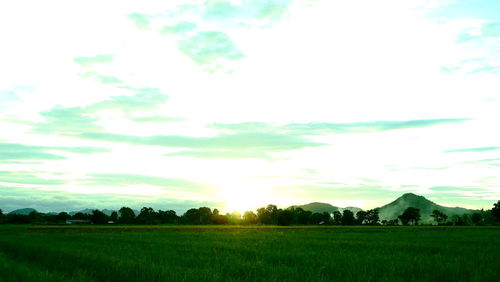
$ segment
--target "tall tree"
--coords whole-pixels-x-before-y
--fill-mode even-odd
[[[90,220],[95,224],[105,224],[107,221],[106,215],[102,212],[96,209],[97,210],[93,210],[91,215],[90,216]]]
[[[258,208],[257,213],[258,221],[263,224],[276,224],[277,222],[277,215],[278,211],[277,206],[271,204],[264,208]]]
[[[366,212],[366,216],[365,218],[366,224],[371,225],[378,225],[380,220],[379,215],[379,210],[377,209],[372,209],[367,211]]]
[[[43,223],[44,221],[42,214],[36,211],[31,211],[28,216],[29,216],[29,219],[30,223]]]
[[[345,210],[343,211],[342,220],[342,225],[353,225],[355,222],[355,220],[353,212],[349,210]]]
[[[362,225],[362,223],[363,225],[366,219],[367,213],[367,212],[362,210],[356,213],[356,224]]]
[[[402,221],[403,225],[413,224],[414,225],[418,225],[418,221],[419,221],[421,217],[420,213],[420,209],[413,207],[408,207],[398,218]]]
[[[228,222],[227,216],[220,214],[219,210],[215,208],[212,212],[212,217],[211,219],[212,223],[217,224],[227,224]]]
[[[301,208],[297,208],[295,209],[296,215],[296,219],[298,224],[302,224],[304,225],[308,224],[312,213],[311,211],[307,211]]]
[[[440,211],[436,209],[437,210],[433,210],[431,217],[433,217],[437,224],[440,225],[445,223],[448,217],[447,215]]]
[[[136,219],[136,222],[140,224],[151,224],[155,223],[156,212],[155,212],[153,208],[149,207],[143,207],[140,211],[140,212]]]
[[[72,219],[79,220],[87,220],[89,219],[89,215],[87,214],[85,214],[81,212],[78,212],[72,216]]]
[[[116,223],[118,220],[118,213],[115,211],[113,211],[110,216],[109,220],[113,222],[114,223]]]
[[[212,223],[211,219],[212,217],[212,211],[210,208],[206,207],[200,207],[198,210],[199,215],[200,219],[200,224],[210,224]]]
[[[342,214],[338,211],[334,211],[333,214],[333,224],[338,225],[340,225],[342,222]]]
[[[171,210],[161,211],[163,210],[158,210],[157,215],[157,217],[160,223],[166,224],[170,224],[177,223],[178,221],[178,217],[175,211]]]
[[[292,224],[294,215],[293,211],[289,210],[280,210],[282,209],[278,210],[277,219],[277,224],[283,226],[287,226]]]
[[[254,212],[250,211],[246,211],[243,215],[243,223],[246,224],[253,224],[257,223],[257,216]]]
[[[480,225],[482,222],[482,218],[483,220],[481,213],[473,213],[471,217],[471,221],[472,221],[474,225]]]
[[[118,222],[124,224],[130,224],[134,223],[135,219],[135,214],[133,210],[131,208],[127,207],[121,207],[119,211],[119,215]]]
[[[495,203],[491,211],[491,213],[496,219],[496,221],[500,221],[500,201],[496,202],[498,203]]]

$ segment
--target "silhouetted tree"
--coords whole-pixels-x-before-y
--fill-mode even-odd
[[[258,208],[257,213],[258,221],[263,224],[276,224],[277,222],[277,215],[278,211],[277,206],[271,204],[264,208]]]
[[[314,225],[321,224],[330,224],[330,216],[328,212],[323,212],[325,213],[313,213],[310,217],[310,224],[316,224]]]
[[[71,218],[71,216],[66,212],[60,212],[60,213],[56,215],[56,220],[57,222],[62,223]]]
[[[365,222],[369,225],[379,225],[380,218],[379,217],[379,210],[377,209],[371,209],[366,212]]]
[[[470,215],[469,214],[465,214],[465,212],[462,216],[463,222],[464,220],[464,225],[472,225],[473,223]]]
[[[485,210],[487,211],[481,210],[482,219],[483,224],[488,225],[490,225],[495,224],[496,220],[496,219],[492,214],[492,210]]]
[[[31,211],[28,216],[29,218],[29,222],[37,224],[42,223],[44,222],[42,214],[36,211]]]
[[[198,211],[198,209],[194,208],[187,210],[182,216],[182,222],[186,224],[200,224],[200,219]]]
[[[413,225],[418,225],[418,221],[419,221],[421,217],[419,209],[414,207],[408,207],[403,213],[402,215],[398,216],[398,217],[404,225],[412,224],[413,222]]]
[[[110,216],[109,219],[111,222],[116,223],[118,220],[118,213],[115,211],[113,211]]]
[[[0,209],[0,224],[4,223],[5,221],[5,215],[3,213],[2,209]]]
[[[136,222],[140,224],[153,224],[155,223],[156,213],[153,208],[149,207],[143,207],[140,211],[140,212],[136,219]]]
[[[10,213],[6,215],[6,223],[19,224],[26,224],[30,223],[30,219],[28,215],[14,214],[10,214]]]
[[[169,224],[178,223],[178,221],[179,217],[177,215],[175,211],[171,210],[161,211],[163,210],[158,210],[157,215],[157,217],[160,223],[165,224]]]
[[[338,211],[334,211],[333,214],[333,224],[338,225],[340,225],[342,222],[342,214]]]
[[[482,217],[481,213],[473,213],[471,217],[472,222],[476,225],[480,225],[482,222]]]
[[[342,220],[342,225],[353,225],[355,222],[355,220],[353,212],[349,210],[345,210],[343,211]]]
[[[440,211],[436,209],[435,211],[434,209],[431,215],[434,219],[438,225],[441,225],[445,223],[448,217],[447,215]]]
[[[311,211],[307,211],[301,208],[297,208],[295,209],[296,217],[296,221],[298,224],[302,224],[304,225],[308,224],[312,213]]]
[[[363,224],[366,218],[367,214],[367,212],[361,210],[356,213],[356,218],[355,223],[361,225]]]
[[[97,210],[93,210],[91,215],[90,216],[90,220],[95,224],[103,224],[107,223],[107,219],[105,214],[102,212],[96,209]]]
[[[72,219],[79,220],[87,220],[89,219],[89,215],[87,214],[81,213],[83,212],[79,212],[75,214],[72,217]]]
[[[211,224],[212,222],[211,220],[212,216],[212,212],[210,208],[206,207],[200,207],[198,210],[199,215],[200,219],[200,224]]]
[[[457,215],[456,214],[452,216],[451,219],[452,224],[458,226],[462,226],[466,225],[466,223],[463,217],[459,215]]]
[[[276,205],[269,204],[266,208],[267,211],[271,220],[272,225],[277,223],[278,212],[278,209]]]
[[[491,213],[496,219],[496,221],[500,221],[500,201],[496,202],[498,203],[494,203],[494,205],[492,209],[491,208]]]
[[[119,215],[118,222],[122,224],[130,224],[134,223],[135,219],[135,214],[133,210],[131,208],[127,207],[121,207],[119,211]]]
[[[250,211],[246,211],[243,215],[243,223],[246,224],[253,224],[257,223],[257,216],[254,212]]]
[[[228,222],[228,218],[224,215],[220,214],[219,210],[215,208],[212,212],[212,216],[211,221],[213,224],[227,224]]]
[[[212,217],[212,211],[207,207],[201,207],[197,209],[194,209],[196,208],[190,209],[182,216],[181,220],[183,223],[190,224],[209,224],[213,221],[211,221]]]
[[[388,220],[387,222],[387,226],[398,226],[399,224],[399,220],[397,219],[391,219],[393,220]]]
[[[292,224],[293,222],[293,218],[294,216],[293,211],[289,210],[280,210],[278,211],[277,220],[277,224],[283,226],[287,226]]]

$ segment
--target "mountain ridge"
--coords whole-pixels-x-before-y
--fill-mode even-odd
[[[428,199],[423,196],[412,193],[405,193],[388,204],[375,208],[379,210],[379,214],[380,220],[386,220],[397,219],[404,211],[407,207],[414,207],[420,209],[421,217],[422,222],[431,222],[434,220],[431,216],[433,210],[439,210],[444,213],[450,218],[455,215],[471,214],[480,210],[469,209],[458,207],[449,207],[440,205]],[[334,206],[330,204],[321,202],[312,202],[307,204],[292,206],[302,208],[308,211],[321,213],[326,212],[332,213],[336,211],[342,212],[347,209],[352,211],[355,214],[363,209],[355,207],[349,207],[343,208]]]

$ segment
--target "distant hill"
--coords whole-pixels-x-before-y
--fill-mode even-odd
[[[327,203],[315,202],[307,204],[296,206],[294,207],[299,207],[307,211],[310,211],[314,213],[321,213],[325,212],[332,213],[339,210],[339,208]]]
[[[31,208],[24,208],[22,209],[18,209],[10,212],[9,214],[14,214],[25,215],[29,215],[31,212],[36,211],[35,209]]]
[[[353,212],[355,214],[359,211],[363,210],[362,209],[357,207],[349,207],[343,208],[337,207],[327,203],[315,202],[307,204],[296,206],[294,207],[299,207],[307,211],[315,212],[317,213],[321,213],[325,212],[332,213],[335,211],[338,211],[342,213],[345,210],[349,210]]]
[[[469,214],[478,211],[457,207],[447,207],[439,205],[429,200],[422,196],[416,195],[412,193],[406,193],[392,202],[379,208],[379,215],[381,220],[387,219],[385,220],[395,219],[404,212],[405,209],[409,207],[414,207],[420,209],[421,217],[422,222],[432,222],[433,218],[430,216],[433,210],[439,210],[441,211],[450,217],[454,215],[458,215]]]

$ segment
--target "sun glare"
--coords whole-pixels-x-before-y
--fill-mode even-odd
[[[257,208],[266,204],[268,200],[268,196],[265,189],[256,185],[247,184],[243,184],[236,182],[232,184],[226,184],[221,187],[220,192],[220,196],[223,200],[225,204],[224,208],[225,212],[232,212],[236,211],[242,214],[242,216],[245,211],[254,210]]]

